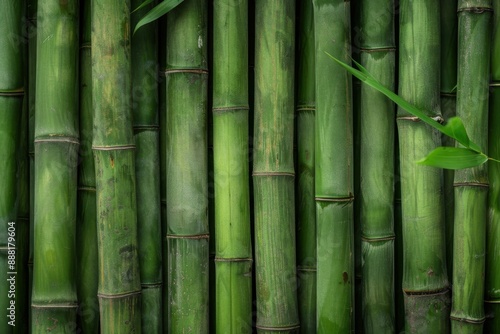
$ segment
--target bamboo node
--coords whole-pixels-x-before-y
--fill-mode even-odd
[[[41,309],[60,308],[78,308],[78,304],[76,303],[66,303],[46,304],[40,304],[32,303],[31,306],[33,308]]]
[[[413,116],[403,116],[401,117],[397,117],[397,120],[406,120],[414,122],[422,122],[422,121],[419,117]],[[437,122],[441,124],[444,123],[444,119],[439,115],[438,116],[432,117],[430,118]]]
[[[493,12],[493,8],[491,7],[463,7],[457,9],[457,13],[464,12],[470,12],[478,14],[481,14],[485,12]]]
[[[222,113],[226,112],[243,111],[247,111],[249,110],[249,106],[233,106],[229,107],[213,107],[212,110],[213,113]]]
[[[98,297],[104,299],[117,299],[129,297],[139,295],[141,294],[141,290],[136,290],[138,291],[134,291],[118,294],[114,294],[112,295],[100,293],[97,294]]]
[[[396,51],[396,47],[392,46],[387,46],[389,47],[380,47],[366,48],[360,47],[359,50],[363,52],[369,53],[382,52],[394,52]]]
[[[254,172],[253,171],[252,176],[288,176],[295,177],[295,173],[285,172],[281,172],[277,171],[275,172]]]
[[[165,70],[165,76],[169,74],[176,73],[185,73],[200,74],[204,74],[208,75],[209,73],[210,72],[206,69],[188,68],[184,68],[186,69],[169,69]]]
[[[375,242],[388,241],[395,240],[396,236],[394,235],[390,235],[392,236],[378,237],[371,237],[361,236],[361,240],[367,242]]]
[[[9,97],[21,97],[25,95],[25,93],[24,88],[18,88],[20,89],[8,90],[0,90],[0,96]]]
[[[167,239],[209,239],[209,234],[204,234],[186,235],[178,235],[168,234],[166,235]]]
[[[300,324],[295,324],[287,326],[278,327],[274,327],[262,326],[257,324],[256,327],[258,329],[268,331],[290,331],[295,330],[300,328]]]
[[[92,150],[101,151],[105,151],[124,150],[135,150],[135,145],[117,145],[113,146],[92,146]]]
[[[485,188],[489,188],[489,184],[485,183],[475,182],[456,182],[452,185],[455,187],[476,187]]]
[[[340,197],[336,198],[328,197],[315,197],[315,200],[319,202],[325,202],[344,203],[349,203],[354,202],[354,196],[349,196],[345,197]]]
[[[482,324],[486,321],[486,317],[483,317],[478,319],[464,318],[456,317],[452,315],[450,315],[450,320],[454,321],[470,323],[471,324]]]
[[[215,262],[253,262],[253,259],[248,257],[246,258],[223,258],[215,257]]]
[[[34,143],[55,142],[64,143],[68,143],[78,145],[80,145],[78,138],[62,136],[53,136],[51,137],[44,137],[34,139]]]

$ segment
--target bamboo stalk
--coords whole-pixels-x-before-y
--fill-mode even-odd
[[[259,333],[269,333],[273,332],[294,333],[299,328],[298,309],[296,293],[296,266],[294,198],[293,127],[294,107],[294,63],[295,1],[258,0],[255,4],[255,101],[253,175],[255,214],[255,250],[256,272],[257,316],[256,328]]]
[[[16,273],[19,263],[16,259],[20,256],[17,244],[19,233],[17,216],[18,188],[18,181],[17,177],[18,165],[19,134],[20,130],[24,91],[23,84],[23,45],[19,42],[22,37],[22,19],[24,1],[7,1],[0,1],[1,10],[0,15],[0,63],[0,140],[2,144],[0,148],[0,178],[1,182],[0,195],[0,289],[2,295],[0,299],[0,308],[5,312],[0,321],[0,333],[10,333],[14,332],[16,322],[16,313],[19,309],[18,301],[15,291],[16,284],[20,283]]]
[[[142,295],[142,332],[147,333],[162,333],[162,268],[160,186],[157,178],[160,172],[158,100],[157,73],[157,25],[153,23],[143,27],[135,33],[132,39],[132,91],[134,134],[136,144],[137,212],[139,255]],[[152,8],[154,4],[151,4],[132,14],[132,26],[136,25],[140,18]],[[144,1],[140,0],[131,1],[132,9],[137,7]]]
[[[297,223],[297,255],[298,295],[299,315],[301,327],[301,333],[312,333],[316,331],[316,278],[317,274],[316,257],[316,217],[314,195],[314,156],[315,96],[315,69],[313,5],[313,0],[307,0],[299,3],[298,28],[298,74],[296,111],[297,119],[297,171],[298,175],[296,207]]]
[[[96,174],[99,274],[98,296],[100,304],[101,333],[122,332],[141,332],[141,292],[138,255],[135,160],[132,121],[131,102],[130,2],[115,0],[92,1],[92,79],[94,118],[93,150]]]
[[[215,0],[214,5],[214,16],[213,83],[213,133],[214,167],[215,221],[215,247],[216,290],[215,323],[216,333],[252,333],[252,257],[250,225],[249,173],[248,158],[248,18],[248,2],[239,0]]]
[[[37,35],[37,73],[35,140],[35,188],[34,255],[32,304],[32,333],[44,333],[49,329],[65,332],[73,330],[76,325],[77,296],[76,287],[76,245],[75,241],[76,225],[76,217],[78,137],[78,11],[77,1],[70,1],[63,3],[55,1],[39,2],[37,18],[39,23]]]
[[[36,63],[37,39],[36,35],[37,31],[36,25],[37,9],[37,0],[27,0],[28,40],[28,57],[27,68],[29,80],[28,95],[28,143],[29,165],[29,205],[30,209],[29,216],[29,251],[28,260],[29,292],[28,290],[29,305],[31,305],[32,288],[33,278],[33,268],[34,246],[33,242],[34,230],[34,172],[35,168],[34,163],[34,130],[36,86]],[[31,312],[29,312],[28,317],[29,328],[31,328],[32,319],[31,318]]]
[[[354,330],[354,273],[353,170],[353,138],[351,78],[347,73],[334,64],[325,52],[345,62],[350,62],[350,3],[338,0],[314,0],[314,11],[316,55],[316,88],[315,167],[315,192],[316,202],[318,271],[317,278],[317,333],[349,332]],[[330,299],[332,295],[336,295],[336,302],[332,303]]]
[[[453,289],[451,318],[452,332],[469,333],[482,332],[484,319],[484,287],[486,231],[488,184],[487,164],[478,167],[456,171],[454,181],[455,190]],[[490,40],[492,8],[490,0],[460,1],[458,3],[458,59],[457,114],[467,127],[469,137],[486,152],[488,147],[488,109],[490,61]]]
[[[485,332],[492,333],[500,331],[500,285],[500,250],[498,247],[498,241],[500,237],[500,164],[493,162],[488,164],[489,189],[488,206],[488,217],[486,235],[486,265],[485,288],[485,306],[487,314],[486,328]],[[489,155],[495,158],[500,157],[500,142],[498,139],[498,133],[500,133],[500,114],[498,111],[500,107],[500,0],[493,0],[493,26],[491,52],[491,67],[490,98],[489,128],[488,147]]]
[[[457,72],[457,51],[458,31],[457,0],[445,0],[441,2],[441,107],[444,120],[447,120],[456,115],[456,94]],[[445,207],[446,241],[447,266],[449,279],[452,279],[453,250],[454,190],[453,184],[454,174],[454,170],[443,170],[443,183]],[[455,146],[454,140],[447,136],[442,135],[442,142],[443,146]]]
[[[405,296],[406,332],[443,333],[449,331],[449,283],[447,279],[444,226],[444,212],[442,190],[442,170],[416,164],[417,160],[421,159],[436,147],[441,145],[440,135],[434,130],[399,108],[397,121],[399,137],[402,212],[403,254],[404,258],[403,289]],[[400,2],[400,18],[399,95],[428,113],[429,116],[441,121],[440,110],[440,32],[439,28],[440,4],[431,0],[416,1],[404,0]]]
[[[97,215],[96,210],[96,186],[94,161],[92,153],[93,120],[94,114],[92,107],[91,39],[91,4],[89,0],[80,2],[81,24],[80,61],[80,149],[79,153],[80,159],[78,179],[77,262],[77,270],[78,276],[77,287],[79,307],[78,316],[79,328],[85,333],[97,333],[99,328],[99,308],[97,295],[98,283]]]
[[[200,0],[186,0],[167,15],[166,102],[167,123],[166,138],[167,225],[168,261],[168,332],[182,332],[207,333],[209,326],[209,279],[209,246],[207,182],[207,84],[208,77],[207,62],[207,2]]]
[[[363,333],[395,333],[394,255],[394,212],[393,208],[394,196],[394,143],[395,131],[394,104],[383,95],[362,84],[360,93],[361,105],[360,119],[361,123],[360,174],[361,183],[360,190],[361,212],[362,270],[363,288],[362,293]],[[371,1],[360,2],[360,63],[385,86],[392,90],[395,90],[395,51],[394,28],[394,4],[393,0]]]

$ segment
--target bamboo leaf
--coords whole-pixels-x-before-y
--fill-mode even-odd
[[[449,120],[448,123],[444,126],[424,113],[424,112],[408,102],[390,90],[385,87],[379,82],[360,64],[353,60],[353,61],[360,70],[358,70],[343,62],[337,59],[327,52],[325,52],[326,54],[350,73],[363,82],[385,95],[399,106],[429,125],[433,127],[442,133],[454,139],[465,147],[477,152],[477,153],[481,153],[481,148],[469,139],[463,123],[459,118],[455,117]]]
[[[484,163],[489,159],[486,155],[467,148],[443,147],[438,147],[431,152],[428,156],[417,162],[423,165],[455,170],[460,169],[475,167]]]
[[[157,5],[148,12],[137,24],[134,30],[134,34],[141,27],[157,19],[176,7],[184,0],[164,0]],[[136,10],[148,4],[148,1],[151,2],[150,0],[146,0],[146,2],[140,5]]]
[[[132,11],[131,13],[133,13],[137,11],[138,11],[143,8],[149,4],[153,2],[153,0],[145,0],[144,2],[140,4],[137,8]]]

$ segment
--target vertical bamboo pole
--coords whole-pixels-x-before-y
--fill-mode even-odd
[[[325,53],[326,52],[345,62],[350,62],[350,2],[341,0],[314,0],[314,13],[316,56],[316,95],[315,142],[315,189],[317,224],[317,329],[318,333],[349,332],[354,330],[354,251],[353,190],[353,136],[351,78],[349,74],[337,66]],[[330,300],[335,295],[336,303]]]
[[[457,73],[457,53],[458,31],[457,0],[443,0],[441,3],[441,98],[441,108],[444,120],[447,120],[456,115],[456,95]],[[443,170],[443,183],[445,210],[446,236],[446,248],[448,276],[451,281],[452,275],[453,253],[453,230],[454,198],[454,188],[453,186],[454,170]],[[455,146],[454,140],[448,136],[442,135],[442,144],[445,146]]]
[[[101,333],[122,332],[141,332],[141,291],[138,256],[135,161],[131,103],[130,0],[97,0],[92,2],[92,79],[94,119],[93,149],[96,174],[99,274],[98,294],[100,303]]]
[[[18,239],[17,230],[17,222],[18,181],[17,177],[18,165],[19,134],[20,130],[24,90],[23,59],[22,29],[23,1],[14,1],[2,0],[0,4],[0,29],[1,33],[0,38],[0,140],[2,144],[0,148],[0,253],[0,308],[4,315],[0,319],[0,333],[11,333],[15,328],[9,322],[16,319],[16,297],[10,293],[18,281],[15,273],[18,265],[15,260],[19,255],[16,243]]]
[[[76,256],[77,166],[79,141],[78,120],[78,75],[79,9],[77,1],[69,1],[62,3],[58,1],[38,2],[37,58],[35,124],[35,165],[34,254],[32,305],[32,333],[44,333],[49,329],[65,332],[73,331],[76,326],[77,294],[76,289]]]
[[[207,333],[209,328],[209,247],[207,173],[207,84],[208,80],[207,59],[207,2],[202,0],[187,0],[167,14],[166,103],[166,136],[167,228],[168,250],[168,331],[174,333],[180,332]]]
[[[361,126],[360,165],[360,182],[362,258],[362,274],[363,286],[362,293],[363,333],[393,333],[395,329],[394,258],[394,147],[395,129],[394,104],[384,96],[363,84],[360,92],[361,106],[360,118]],[[392,90],[395,90],[395,51],[394,28],[394,2],[390,0],[378,1],[369,0],[360,2],[360,63],[385,86]]]
[[[493,162],[488,165],[489,188],[487,232],[486,235],[486,266],[485,289],[485,310],[488,316],[486,320],[486,332],[491,333],[500,332],[500,250],[498,241],[500,237],[500,163]],[[488,150],[491,157],[500,158],[500,142],[497,137],[500,132],[500,23],[500,0],[492,0],[494,12],[491,52],[491,68],[490,101]]]
[[[213,96],[213,124],[214,170],[216,254],[215,262],[216,274],[216,333],[252,333],[252,256],[250,226],[249,171],[248,160],[248,13],[248,2],[239,0],[215,0],[214,5]]]
[[[397,121],[399,137],[402,211],[402,222],[404,265],[402,288],[405,294],[406,331],[413,333],[443,333],[449,331],[449,283],[447,279],[444,226],[444,205],[442,193],[442,170],[416,164],[416,161],[425,157],[428,153],[441,144],[440,134],[399,107]],[[442,120],[440,113],[440,3],[430,0],[417,1],[407,0],[400,0],[399,94],[406,100],[427,112],[429,116],[439,121]]]
[[[139,257],[142,293],[142,332],[147,333],[160,333],[162,329],[162,271],[160,190],[159,177],[160,169],[157,71],[157,30],[156,23],[150,23],[135,33],[132,39],[132,92],[134,136],[136,145],[137,213]],[[140,18],[152,8],[153,3],[131,15],[132,26],[136,25]],[[144,1],[140,0],[131,1],[132,8],[138,7]]]
[[[94,161],[92,151],[93,121],[94,114],[92,106],[92,80],[91,57],[91,1],[85,0],[80,2],[81,23],[80,66],[80,149],[79,153],[80,159],[78,178],[77,259],[77,271],[78,275],[77,286],[79,307],[78,314],[79,328],[85,333],[97,333],[99,328],[99,308],[97,295],[98,283],[97,215],[96,210],[96,189]]]
[[[267,0],[257,0],[255,4],[255,101],[253,175],[255,214],[255,245],[257,312],[257,329],[259,333],[273,333],[277,332],[290,333],[296,332],[299,326],[296,286],[294,188],[293,140],[294,94],[294,67],[295,1]]]
[[[454,179],[455,195],[453,262],[453,294],[451,315],[452,333],[482,333],[485,318],[484,309],[484,292],[486,237],[488,182],[487,164],[477,167],[455,171]],[[466,125],[469,137],[486,152],[488,148],[488,109],[490,60],[492,0],[459,0],[458,5],[458,55],[457,116],[461,118]]]
[[[297,117],[297,172],[298,176],[297,185],[296,213],[297,217],[297,255],[298,295],[299,315],[301,327],[301,333],[312,333],[316,331],[316,278],[317,274],[316,257],[316,217],[314,195],[314,156],[315,96],[315,54],[313,10],[313,0],[306,0],[299,3],[298,27],[297,31],[298,35],[297,50],[298,60],[296,113]]]

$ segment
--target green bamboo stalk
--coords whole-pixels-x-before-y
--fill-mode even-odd
[[[298,56],[298,74],[296,111],[297,119],[297,171],[298,175],[296,203],[297,201],[297,261],[299,317],[301,326],[301,333],[314,333],[316,329],[316,277],[317,273],[316,258],[316,217],[314,195],[314,147],[315,105],[315,69],[313,5],[312,0],[307,0],[299,3],[297,52]]]
[[[16,283],[16,327],[14,332],[19,333],[24,333],[29,332],[29,307],[30,309],[29,294],[30,290],[29,283],[29,268],[28,263],[30,243],[29,241],[30,229],[30,205],[29,182],[28,123],[28,114],[29,78],[29,71],[27,71],[29,44],[27,39],[23,39],[23,44],[24,84],[25,94],[23,100],[22,114],[20,122],[19,133],[18,164],[17,210],[16,243],[17,250],[16,259],[16,268],[17,272]],[[25,19],[27,14],[23,14],[23,29],[29,29],[29,22]],[[23,37],[27,38],[29,36],[25,35]]]
[[[56,1],[47,1],[38,3],[38,12],[36,93],[35,154],[37,158],[35,162],[34,255],[32,304],[32,333],[44,333],[49,329],[58,331],[62,333],[74,331],[76,327],[77,293],[76,288],[76,249],[75,236],[76,232],[77,190],[77,166],[79,141],[78,124],[78,14],[79,10],[77,1],[60,2]]]
[[[98,293],[100,306],[101,333],[122,332],[141,332],[141,292],[138,256],[135,160],[131,102],[130,5],[128,0],[97,0],[92,2],[92,81],[94,118],[93,147],[96,174],[99,277]]]
[[[248,2],[239,0],[216,0],[214,4],[213,85],[213,132],[214,166],[215,222],[215,230],[216,308],[216,333],[252,333],[252,257],[250,225],[249,173],[248,158],[248,27]]]
[[[259,0],[255,4],[255,101],[253,175],[255,214],[255,248],[256,270],[257,318],[256,326],[259,333],[294,333],[298,331],[299,323],[296,290],[296,266],[294,196],[293,127],[294,123],[294,67],[295,1]]]
[[[18,251],[17,242],[19,235],[17,215],[18,191],[18,181],[17,177],[18,165],[19,134],[20,130],[24,91],[23,60],[23,45],[19,39],[23,37],[22,32],[22,19],[24,2],[3,0],[0,4],[0,32],[0,82],[0,140],[2,144],[0,148],[0,178],[1,182],[0,197],[0,288],[1,294],[0,299],[0,308],[5,313],[0,322],[0,333],[14,333],[16,321],[16,313],[19,309],[18,300],[15,293],[16,286],[19,282],[16,272],[18,268]]]
[[[137,219],[138,229],[139,257],[142,292],[142,332],[147,333],[162,333],[162,268],[160,186],[158,178],[160,173],[159,140],[159,132],[157,72],[157,30],[156,23],[151,23],[135,33],[132,39],[132,88],[133,118],[136,148]],[[131,15],[132,27],[153,7],[154,2]],[[131,0],[132,9],[138,7],[144,0]]]
[[[488,185],[487,164],[478,167],[456,171],[454,181],[455,190],[453,278],[453,294],[451,315],[452,331],[458,333],[482,333],[485,318],[484,309],[484,290],[486,230]],[[457,115],[466,125],[470,139],[479,145],[486,154],[488,146],[488,109],[490,60],[492,0],[479,0],[469,1],[459,0],[458,5],[458,58]]]
[[[29,305],[31,305],[33,274],[33,267],[34,247],[33,243],[34,219],[34,172],[35,168],[34,163],[34,147],[35,107],[36,85],[36,59],[37,41],[36,32],[37,0],[27,0],[28,40],[28,78],[29,76],[28,89],[28,143],[29,165],[29,194],[30,206],[29,219],[30,223],[29,230],[29,251],[28,260],[29,292],[28,290]],[[29,312],[29,328],[31,328],[31,312]]]
[[[404,256],[403,289],[405,296],[406,331],[410,333],[446,333],[449,329],[449,285],[446,268],[444,218],[442,188],[442,173],[440,169],[419,165],[414,163],[442,144],[440,135],[433,129],[399,107],[397,120],[399,139],[402,211],[403,252]],[[440,14],[440,3],[430,0],[415,1],[403,0],[400,3],[400,36],[399,95],[409,102],[424,110],[428,116],[440,120],[440,30],[439,26]]]
[[[441,109],[444,120],[447,120],[456,115],[456,95],[457,73],[457,51],[458,31],[457,0],[443,0],[441,3],[441,92]],[[452,277],[453,251],[453,235],[454,191],[453,183],[454,175],[454,170],[443,170],[443,182],[445,211],[446,249],[448,276],[451,281]],[[455,146],[454,140],[448,136],[442,135],[442,146]]]
[[[77,271],[78,275],[77,288],[79,306],[78,315],[79,328],[85,333],[97,333],[99,329],[99,308],[97,295],[98,283],[97,215],[96,210],[96,186],[94,161],[92,153],[93,120],[92,97],[91,48],[91,2],[87,0],[80,3],[81,23],[80,58],[80,114],[79,118],[80,132],[80,149],[79,153],[80,159],[78,178],[77,245]]]
[[[500,249],[498,246],[498,241],[500,237],[500,164],[491,162],[488,166],[488,175],[490,184],[488,202],[488,215],[486,238],[486,265],[485,288],[485,307],[488,314],[486,325],[486,333],[500,332]],[[493,27],[491,51],[491,69],[490,98],[489,129],[488,147],[489,155],[495,158],[500,157],[500,142],[498,139],[498,133],[500,133],[500,114],[498,111],[500,107],[500,0],[493,0]]]
[[[166,172],[167,194],[168,284],[168,332],[176,333],[180,332],[207,333],[209,326],[209,279],[209,248],[207,174],[207,83],[208,79],[207,60],[207,2],[202,0],[187,0],[167,14],[166,105],[166,143],[167,161]]]
[[[315,187],[317,230],[317,329],[318,333],[347,332],[354,331],[354,277],[353,166],[353,136],[351,79],[349,74],[338,67],[325,53],[326,52],[345,62],[350,63],[350,2],[341,0],[314,0],[314,12],[316,59],[316,88],[315,167]],[[336,302],[330,301],[334,295]]]
[[[360,94],[361,104],[360,120],[361,124],[360,171],[360,197],[362,253],[362,274],[363,286],[362,295],[363,333],[395,333],[394,254],[394,168],[395,106],[389,99],[366,85],[362,85]],[[387,88],[395,90],[395,51],[394,28],[394,1],[390,0],[376,1],[368,0],[360,2],[360,63]]]
[[[161,231],[162,263],[162,274],[163,282],[166,282],[168,275],[168,266],[167,261],[168,257],[167,238],[166,240],[167,230],[166,207],[166,82],[165,78],[166,60],[166,17],[164,16],[158,20],[158,60],[159,64],[158,83],[158,105],[160,128],[160,194],[161,216]],[[168,308],[168,285],[163,283],[162,296],[162,311],[164,315]],[[168,317],[163,316],[163,323],[162,326],[165,331],[168,327]]]

